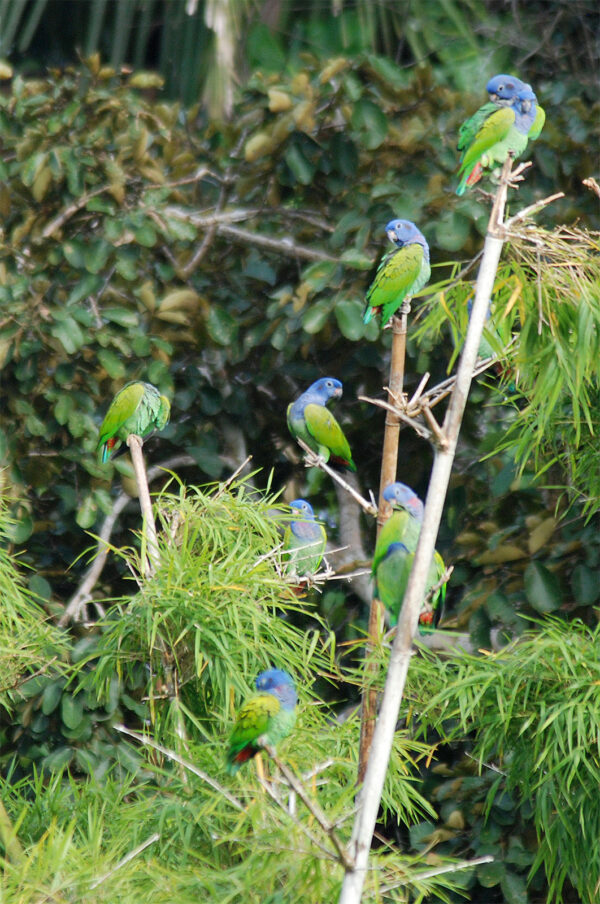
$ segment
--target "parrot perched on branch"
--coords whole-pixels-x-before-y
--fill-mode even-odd
[[[397,623],[414,557],[423,518],[423,503],[410,487],[397,482],[387,486],[382,496],[394,507],[392,514],[382,527],[376,545],[371,572],[375,581],[375,593],[388,611],[392,627]],[[424,604],[419,617],[419,626],[424,627],[432,625],[435,610],[440,602],[444,602],[446,591],[445,583],[435,594],[433,599]],[[436,551],[429,570],[426,594],[440,581],[446,569],[441,555]]]
[[[317,572],[321,563],[325,549],[327,538],[324,526],[316,521],[312,506],[305,499],[298,499],[290,502],[290,508],[297,517],[287,525],[284,537],[284,552],[288,561],[287,570],[293,572],[299,576],[310,575]]]
[[[509,154],[518,157],[525,151],[529,139],[534,140],[539,136],[545,121],[545,114],[542,108],[537,106],[537,99],[530,86],[516,78],[500,74],[489,81],[487,87],[491,102],[485,104],[461,126],[459,131],[458,150],[462,152],[458,173],[460,181],[455,193],[463,195],[467,187],[479,181],[485,169],[490,170],[503,165]]]
[[[337,421],[326,407],[330,399],[342,397],[342,382],[332,377],[324,377],[315,382],[287,408],[287,421],[290,432],[294,438],[300,438],[325,461],[345,468],[351,471],[356,471],[348,441]]]
[[[390,318],[398,311],[405,299],[409,298],[426,284],[431,274],[428,245],[423,235],[411,221],[395,219],[386,224],[385,230],[389,240],[397,246],[383,258],[366,295],[366,306],[363,317],[364,323],[369,323],[375,314],[381,313],[381,324],[385,325]]]
[[[151,384],[139,381],[126,384],[114,397],[101,425],[97,447],[99,460],[104,464],[110,457],[131,434],[136,434],[143,439],[155,430],[160,431],[168,424],[170,415],[170,403],[166,396],[160,394],[157,388]]]
[[[248,700],[240,709],[230,737],[230,742],[226,760],[226,766],[228,774],[235,774],[242,764],[256,755],[265,744],[274,746],[291,732],[296,720],[297,695],[292,678],[287,672],[279,669],[270,669],[259,674],[255,681],[256,688],[260,693]]]

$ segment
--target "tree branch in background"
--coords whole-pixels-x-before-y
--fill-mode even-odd
[[[109,551],[109,541],[116,523],[121,513],[133,499],[127,492],[121,492],[114,502],[111,510],[104,520],[99,534],[96,552],[92,563],[74,594],[70,599],[58,622],[58,627],[64,627],[70,621],[79,621],[83,609],[92,599],[91,593],[97,583],[104,568]],[[147,476],[149,484],[169,470],[178,467],[188,466],[197,464],[190,455],[179,455],[166,460],[159,464],[149,469]]]

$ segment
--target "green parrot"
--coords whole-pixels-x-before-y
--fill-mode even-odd
[[[229,747],[226,760],[226,769],[229,774],[235,774],[243,763],[255,756],[265,744],[274,746],[291,732],[296,720],[296,712],[297,696],[292,678],[287,672],[279,669],[270,669],[259,674],[255,681],[255,686],[260,693],[249,700],[241,707],[231,734]]]
[[[101,424],[97,449],[99,459],[103,464],[109,459],[112,453],[118,449],[122,441],[126,441],[129,435],[134,434],[144,438],[155,430],[160,431],[168,424],[170,415],[170,403],[166,396],[160,394],[157,388],[151,384],[139,381],[126,384],[115,396]]]
[[[503,164],[509,153],[518,158],[525,150],[529,140],[534,140],[539,136],[545,121],[545,114],[542,108],[537,106],[537,99],[530,86],[501,74],[488,82],[487,90],[494,102],[483,105],[459,130],[458,150],[462,153],[458,172],[459,184],[455,193],[463,195],[467,187],[479,181],[485,169],[492,169]]]
[[[372,573],[375,583],[375,595],[381,600],[389,614],[391,627],[397,623],[414,558],[423,516],[423,503],[410,488],[401,483],[394,483],[387,486],[382,496],[395,508],[391,516],[382,527],[377,542],[373,560]],[[419,616],[420,630],[433,624],[435,609],[445,600],[446,588],[444,584],[430,601],[424,603]],[[428,574],[426,594],[440,581],[446,569],[441,556],[436,550]]]
[[[363,317],[364,323],[369,323],[375,314],[381,313],[381,324],[385,325],[401,306],[405,299],[419,291],[428,281],[431,273],[428,244],[423,235],[411,221],[395,219],[388,223],[385,230],[388,237],[397,247],[382,259],[366,295],[366,306]]]
[[[326,407],[329,399],[342,397],[342,383],[333,377],[324,377],[315,382],[291,404],[287,408],[287,421],[290,432],[294,438],[300,438],[316,453],[326,461],[352,471],[356,471],[348,441],[337,421]]]
[[[315,574],[318,570],[322,560],[326,545],[327,537],[323,525],[317,522],[311,505],[305,499],[298,499],[290,502],[290,508],[298,517],[289,523],[286,529],[284,537],[284,552],[288,560],[287,570],[299,576]]]

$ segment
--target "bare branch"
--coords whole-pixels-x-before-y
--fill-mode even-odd
[[[379,888],[379,894],[384,895],[396,888],[428,879],[441,875],[475,867],[482,864],[494,862],[494,858],[491,854],[468,861],[462,861],[455,863],[412,874],[404,880],[387,885]]]
[[[358,800],[358,809],[353,829],[350,850],[355,863],[345,874],[338,904],[360,904],[370,850],[408,669],[422,601],[425,594],[429,571],[451,473],[461,424],[488,310],[506,232],[502,225],[512,162],[510,156],[505,163],[491,214],[478,276],[474,303],[452,393],[442,428],[447,442],[446,448],[436,448],[420,534],[391,652],[385,686],[364,781]]]
[[[582,184],[592,191],[600,198],[600,186],[594,178],[590,177],[582,180]]]
[[[175,752],[159,744],[147,736],[131,730],[120,724],[117,724],[113,727],[118,731],[132,738],[144,746],[150,747],[198,777],[227,799],[234,807],[240,811],[244,809],[240,801],[236,798],[225,788],[211,776],[198,768],[193,764],[187,761]]]
[[[354,864],[349,857],[345,848],[336,833],[333,826],[329,821],[318,803],[309,796],[303,785],[293,772],[277,755],[274,748],[269,745],[264,745],[264,749],[275,763],[287,781],[330,839],[340,862],[346,869],[353,868]]]
[[[313,451],[301,438],[297,437],[297,441],[306,454],[305,463],[305,467],[318,467],[326,473],[344,489],[364,510],[368,515],[377,516],[377,507],[372,503],[368,501],[343,478],[326,463],[321,456],[316,455]]]
[[[90,889],[94,889],[145,850],[149,846],[161,838],[159,833],[155,833],[148,838],[148,839],[131,851],[124,857],[111,869],[95,880],[90,885]]]
[[[337,859],[333,853],[311,832],[309,828],[296,817],[294,813],[290,811],[281,798],[272,783],[263,778],[259,774],[258,780],[265,791],[272,799],[288,816],[293,822],[306,836],[313,845],[326,855],[327,859],[332,860]]]

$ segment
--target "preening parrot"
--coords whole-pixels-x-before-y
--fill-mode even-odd
[[[342,397],[342,383],[333,377],[324,377],[314,383],[292,403],[287,408],[287,421],[290,432],[294,438],[300,438],[316,453],[322,457],[324,461],[343,467],[351,471],[356,471],[348,441],[336,420],[326,407],[330,399]]]
[[[100,429],[97,448],[99,460],[104,463],[109,459],[112,453],[118,449],[122,441],[126,441],[129,435],[134,434],[144,438],[154,431],[160,431],[168,424],[170,415],[170,403],[167,397],[160,394],[158,389],[151,384],[139,381],[126,384],[115,396],[105,416]]]
[[[545,120],[545,111],[537,107],[536,98],[530,86],[517,79],[504,76],[497,76],[489,82],[487,88],[493,103],[484,105],[460,128],[458,148],[462,153],[458,172],[459,184],[455,193],[463,195],[467,187],[478,182],[484,171],[503,165],[509,154],[516,158],[525,151],[529,137],[533,140],[539,136]]]
[[[423,518],[423,503],[408,486],[398,482],[389,485],[382,495],[392,505],[394,510],[380,532],[377,542],[373,561],[372,572],[375,582],[375,593],[387,609],[392,627],[397,623],[414,557]],[[425,628],[433,623],[435,610],[439,604],[444,602],[446,589],[444,584],[436,593],[433,599],[423,605],[419,618],[419,628]],[[436,551],[429,570],[426,594],[440,581],[446,569],[441,555]]]
[[[324,526],[316,521],[312,506],[305,499],[298,499],[290,502],[290,508],[297,517],[287,525],[284,537],[284,552],[288,561],[287,570],[299,576],[310,575],[317,572],[322,560],[326,545],[327,538]]]
[[[385,325],[401,306],[404,300],[420,290],[427,282],[430,276],[429,247],[423,235],[411,221],[398,219],[394,219],[387,224],[385,230],[389,240],[397,246],[383,258],[366,295],[366,306],[363,317],[364,323],[369,323],[375,314],[381,313],[381,325]]]
[[[291,732],[296,720],[297,695],[292,678],[287,672],[279,669],[270,669],[259,674],[255,681],[255,685],[259,693],[247,701],[239,711],[231,735],[226,761],[226,769],[229,774],[235,774],[243,763],[255,756],[265,744],[274,746]]]

